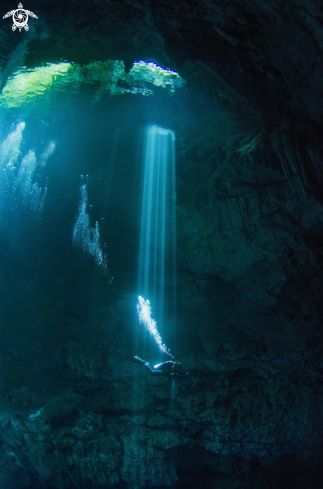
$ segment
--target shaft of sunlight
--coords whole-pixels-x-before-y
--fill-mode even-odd
[[[149,300],[146,300],[140,296],[138,297],[137,310],[140,324],[145,327],[145,328],[153,338],[162,353],[166,354],[172,357],[170,351],[163,342],[157,328],[157,324],[155,320],[151,316],[151,308]]]
[[[165,307],[167,306],[165,296],[167,291],[167,298],[174,301],[175,289],[175,248],[176,230],[175,207],[175,136],[171,130],[154,125],[146,128],[144,163],[144,175],[142,205],[139,259],[138,285],[140,294],[145,297],[149,297],[157,315],[160,328],[163,329]],[[152,334],[157,344],[161,345],[156,335]]]

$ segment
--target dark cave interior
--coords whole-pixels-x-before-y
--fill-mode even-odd
[[[38,18],[29,17],[29,30],[12,30],[13,16],[1,20],[0,55],[0,168],[0,276],[1,306],[0,486],[6,489],[322,489],[323,468],[323,303],[323,191],[323,6],[319,0],[217,0],[171,0],[31,1],[26,5]],[[150,190],[150,199],[165,198],[163,275],[156,279],[163,298],[150,305],[163,341],[189,374],[186,378],[155,377],[129,361],[136,354],[153,364],[171,360],[158,346],[158,340],[138,322],[137,309],[143,227],[147,148],[167,166],[175,149],[174,193],[167,187]],[[165,77],[180,77],[186,82],[171,93]],[[144,80],[130,76],[135,62],[143,61]],[[161,267],[160,238],[154,240],[155,268]],[[7,0],[2,3],[3,16],[17,7]],[[150,225],[158,228],[160,199]],[[156,65],[166,70],[159,78]],[[153,137],[146,128],[157,128]]]

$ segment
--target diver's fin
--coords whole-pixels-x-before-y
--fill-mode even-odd
[[[142,364],[146,364],[147,362],[140,358],[141,357],[135,356],[131,358],[131,360],[133,363]]]

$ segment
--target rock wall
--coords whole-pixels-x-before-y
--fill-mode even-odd
[[[322,95],[320,88],[322,65],[322,8],[318,2],[211,2],[204,0],[195,4],[191,2],[58,2],[27,5],[39,16],[30,31],[30,41],[7,63],[12,41],[7,32],[2,38],[2,83],[15,68],[14,60],[25,56],[27,66],[64,59],[85,63],[97,59],[123,59],[129,67],[136,58],[152,59],[178,69],[188,81],[189,90],[198,90],[208,97],[210,108],[193,123],[184,103],[176,99],[170,113],[165,102],[163,120],[169,119],[176,133],[177,189],[177,317],[168,317],[170,327],[164,337],[191,377],[172,381],[151,378],[146,370],[129,362],[131,355],[145,353],[145,342],[136,330],[134,276],[136,272],[134,240],[138,237],[138,225],[133,218],[140,205],[129,197],[134,182],[132,145],[125,147],[118,161],[118,177],[126,196],[116,190],[111,235],[115,285],[104,284],[89,263],[81,263],[69,245],[69,219],[75,211],[72,205],[74,175],[64,189],[67,196],[62,204],[62,190],[48,197],[56,210],[50,216],[58,235],[45,223],[39,241],[30,233],[22,244],[1,235],[1,315],[4,323],[0,356],[2,371],[0,414],[1,428],[0,485],[8,489],[91,489],[104,488],[133,489],[172,488],[231,489],[319,489],[322,485],[322,247],[323,230],[321,153]],[[102,173],[93,158],[91,173],[99,183]],[[24,215],[19,225],[28,227]],[[5,1],[3,11],[13,8]],[[227,109],[220,109],[219,97]],[[188,90],[186,102],[193,96]]]

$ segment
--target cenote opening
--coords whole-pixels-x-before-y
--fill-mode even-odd
[[[50,30],[11,33],[23,37],[2,60],[0,106],[0,360],[1,364],[0,389],[0,486],[6,489],[263,489],[319,489],[322,473],[322,250],[323,220],[321,190],[323,173],[319,121],[291,114],[296,102],[283,112],[284,102],[274,105],[271,95],[279,96],[273,69],[264,82],[239,54],[240,71],[227,71],[233,63],[234,42],[229,34],[216,44],[220,54],[213,54],[215,45],[208,22],[200,26],[207,41],[198,38],[191,20],[171,36],[165,27],[148,41],[126,31],[134,46],[128,51],[111,24],[117,43],[95,48],[86,41],[87,21],[78,19],[79,47],[70,42],[62,24],[62,40]],[[164,18],[150,13],[159,27]],[[139,16],[117,22],[139,22]]]

